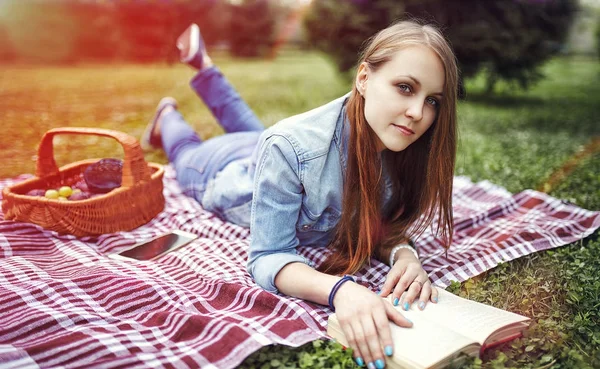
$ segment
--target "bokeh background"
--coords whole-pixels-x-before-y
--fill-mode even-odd
[[[181,112],[204,140],[224,132],[188,85],[195,72],[180,62],[174,40],[192,22],[199,24],[211,57],[267,127],[286,117],[314,108],[349,91],[354,67],[363,41],[398,18],[421,17],[440,26],[453,45],[462,71],[459,110],[459,147],[455,174],[469,176],[473,181],[489,180],[515,193],[531,187],[590,210],[600,210],[600,0],[166,0],[0,0],[0,178],[34,172],[39,140],[46,130],[61,126],[101,127],[122,130],[139,138],[162,96],[176,97]],[[534,322],[525,337],[486,352],[482,360],[474,360],[465,365],[471,368],[600,368],[600,243],[598,232],[584,241],[555,250],[531,255],[501,266],[450,289],[457,294],[532,317]],[[351,354],[330,342],[315,341],[299,348],[267,347],[248,358],[242,368],[311,368],[352,367]],[[93,157],[122,157],[122,149],[111,140],[92,137],[58,138],[54,139],[56,162],[62,164]],[[146,160],[167,163],[162,152],[146,153]]]

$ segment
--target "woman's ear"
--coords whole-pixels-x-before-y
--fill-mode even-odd
[[[359,66],[358,69],[355,82],[355,85],[358,91],[363,97],[365,93],[367,85],[369,68],[366,62],[362,62]]]

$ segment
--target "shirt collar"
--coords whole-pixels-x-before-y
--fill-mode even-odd
[[[348,149],[350,137],[350,123],[347,116],[346,106],[350,93],[348,93],[345,97],[342,108],[338,117],[336,125],[335,135],[337,147],[340,154],[340,161],[342,169],[342,173],[346,172],[347,165]]]

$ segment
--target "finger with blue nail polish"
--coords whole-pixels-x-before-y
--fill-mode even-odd
[[[377,359],[381,360],[379,367],[383,364],[385,367],[385,358],[394,355],[394,341],[392,340],[391,327],[390,323],[394,323],[400,327],[409,328],[413,326],[412,322],[411,322],[402,315],[401,310],[396,308],[390,303],[383,304],[384,305],[388,319],[377,320],[376,324],[380,333],[380,343],[377,349],[372,349],[371,352],[377,366]]]
[[[424,281],[423,287],[421,290],[419,298],[418,306],[420,310],[424,310],[426,308],[428,301],[430,301],[432,294],[433,291],[432,286],[429,280],[428,279],[425,283]]]
[[[361,357],[357,357],[355,360],[356,364],[360,367],[363,367],[364,366],[364,362],[362,358]]]
[[[377,359],[375,363],[375,365],[377,369],[381,369],[385,368],[385,361],[381,359]]]
[[[416,282],[410,287],[414,287],[413,293],[414,293],[412,300],[409,302],[416,304],[422,311],[421,305],[418,301],[425,301],[429,299],[430,293],[430,284],[428,280],[424,282]]]
[[[387,345],[386,347],[385,345],[384,352],[386,356],[392,356],[393,354],[393,346],[389,345]]]
[[[438,297],[439,297],[438,293],[437,288],[430,284],[431,290],[431,296],[430,298],[433,303],[438,303]]]

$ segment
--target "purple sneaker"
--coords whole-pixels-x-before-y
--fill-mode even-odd
[[[159,118],[164,109],[168,106],[171,106],[175,109],[177,109],[177,103],[175,99],[171,97],[165,97],[160,100],[155,113],[152,119],[148,124],[145,129],[140,139],[140,144],[141,148],[145,151],[149,151],[154,149],[158,149],[162,148],[162,144],[160,136],[154,135],[154,129],[159,120]]]
[[[185,63],[199,70],[203,68],[203,58],[206,53],[205,45],[201,35],[200,30],[197,24],[191,24],[178,38],[176,44],[177,47],[180,51],[180,60]]]

